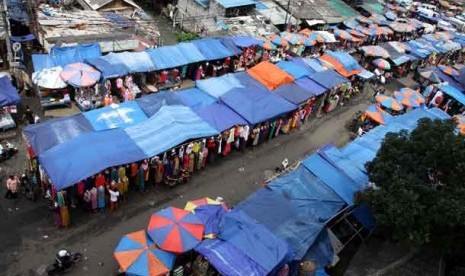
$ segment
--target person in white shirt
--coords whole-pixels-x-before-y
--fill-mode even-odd
[[[119,195],[119,193],[120,192],[116,191],[115,187],[108,187],[108,189],[110,196],[110,213],[112,213],[116,208],[117,203]]]

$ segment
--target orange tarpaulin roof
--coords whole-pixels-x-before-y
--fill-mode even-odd
[[[350,77],[361,72],[363,70],[359,69],[349,71],[347,71],[341,63],[334,58],[330,56],[327,54],[322,54],[324,55],[320,56],[320,59],[327,62],[340,74],[345,77]]]
[[[263,61],[246,71],[248,74],[256,80],[258,81],[270,90],[273,90],[282,85],[288,83],[294,82],[294,78],[290,75],[275,65],[267,61]]]

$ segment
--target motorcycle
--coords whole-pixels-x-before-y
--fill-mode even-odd
[[[82,259],[82,254],[80,253],[68,252],[69,259],[67,262],[63,263],[60,265],[58,260],[54,260],[56,261],[51,265],[49,265],[46,269],[46,273],[45,275],[51,276],[55,276],[62,275],[76,263],[80,262]]]
[[[16,147],[11,143],[7,141],[0,143],[0,161],[6,160],[10,158],[15,154],[18,152],[18,148]]]

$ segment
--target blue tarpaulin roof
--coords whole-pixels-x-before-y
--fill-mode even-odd
[[[193,139],[200,138],[208,136],[217,135],[219,132],[213,128],[188,107],[182,106],[162,106],[157,113],[145,121],[133,126],[126,128],[125,131],[128,135],[137,145],[144,152],[146,157],[151,157],[164,152],[188,140]]]
[[[318,96],[328,91],[328,89],[320,85],[316,82],[309,78],[302,78],[295,81],[296,84],[306,90],[307,90],[316,96]]]
[[[214,103],[204,107],[196,111],[197,114],[219,132],[227,130],[236,125],[246,125],[247,123],[243,118],[228,107],[221,103]]]
[[[93,110],[83,113],[85,117],[91,124],[95,131],[99,131],[117,128],[125,128],[139,123],[147,119],[146,115],[136,102],[128,101],[129,102],[124,102],[118,105],[113,105]]]
[[[448,83],[450,85],[461,91],[465,91],[465,86],[463,85],[452,77],[446,74],[441,70],[439,68],[435,68],[437,69],[434,69],[434,73],[443,81]]]
[[[20,102],[20,97],[16,89],[12,84],[8,76],[2,76],[4,77],[0,77],[0,106],[14,105],[18,105]]]
[[[236,37],[231,37],[231,39],[234,43],[236,46],[245,48],[248,47],[257,45],[261,45],[262,41],[261,40],[254,37],[248,36],[238,36]]]
[[[328,89],[330,89],[341,84],[350,82],[350,81],[333,70],[329,69],[327,70],[315,73],[310,76],[310,78],[318,83],[324,87]]]
[[[346,158],[340,151],[340,150],[335,147],[331,145],[329,145],[319,150],[319,155],[329,162],[334,166],[344,173],[349,177],[358,185],[360,190],[363,189],[368,182],[368,177],[365,170],[361,170],[353,164],[351,160]]]
[[[362,68],[358,63],[351,55],[346,52],[342,51],[326,51],[325,53],[335,59],[344,67],[346,71],[351,72],[349,71],[357,70]]]
[[[159,47],[155,49],[151,49],[147,51],[153,63],[158,70],[173,68],[185,65],[189,63],[189,60],[187,60],[178,46],[174,45],[175,46],[167,46]]]
[[[306,260],[311,259],[317,266],[317,268],[322,269],[326,266],[330,265],[333,261],[334,253],[328,233],[324,229],[319,235],[315,242],[305,255],[304,259]],[[314,275],[318,276],[318,274]]]
[[[224,215],[221,225],[221,230],[218,236],[219,239],[227,242],[233,245],[245,254],[262,268],[265,272],[267,274],[287,262],[289,258],[292,254],[288,245],[286,242],[279,238],[264,226],[256,222],[243,212],[234,210]]]
[[[228,212],[222,205],[208,204],[199,206],[194,209],[194,213],[195,215],[205,227],[204,230],[204,236],[213,234],[217,235],[220,230],[220,223],[223,215],[224,215]]]
[[[218,3],[225,8],[231,8],[245,6],[251,5],[255,5],[255,2],[251,0],[219,0]]]
[[[36,156],[47,150],[55,146],[77,137],[86,133],[92,132],[93,130],[92,126],[82,113],[68,117],[52,119],[40,124],[35,124],[29,125],[23,130],[27,138],[28,142],[34,150]]]
[[[196,87],[207,93],[213,97],[218,98],[230,91],[231,89],[238,88],[246,88],[245,84],[244,86],[234,75],[236,74],[227,74],[220,77],[214,78],[205,79],[205,80],[196,81]]]
[[[315,95],[314,93],[310,92],[310,90],[304,89],[300,86],[294,83],[290,83],[292,84],[286,84],[282,85],[272,92],[276,94],[290,102],[294,104],[298,105],[303,103]]]
[[[129,74],[129,69],[122,63],[115,63],[117,62],[112,63],[107,60],[106,60],[103,55],[102,57],[87,59],[84,62],[94,67],[101,72],[103,78],[107,79],[108,78],[114,78],[124,76]]]
[[[289,60],[297,65],[298,65],[303,68],[310,74],[317,72],[314,69],[307,65],[303,58],[299,57],[288,57],[288,61]]]
[[[181,43],[176,45],[178,46],[181,51],[185,58],[185,59],[189,61],[189,63],[194,63],[207,60],[207,58],[202,54],[194,43],[190,42],[185,42],[187,43]]]
[[[129,69],[130,73],[138,73],[149,72],[157,70],[157,69],[153,63],[152,60],[147,52],[124,52],[115,54],[114,55],[117,60],[117,63],[122,63]],[[107,57],[111,57],[108,54]]]
[[[210,264],[212,264],[221,275],[236,276],[242,276],[246,275],[251,276],[258,276],[267,275],[266,271],[243,252],[230,243],[218,239],[212,240],[207,239],[194,249],[199,253],[207,258]]]
[[[263,89],[254,89],[250,87],[245,88],[234,88],[219,99],[223,102],[253,125],[280,116],[296,109],[295,105],[268,91]]]
[[[68,141],[55,146],[40,154],[39,159],[51,181],[58,190],[68,187],[109,167],[130,163],[144,159],[146,156],[141,150],[122,129],[114,129],[112,130],[86,133]]]
[[[86,59],[96,58],[101,56],[101,52],[100,47],[98,43],[92,43],[90,44],[82,44],[75,46],[58,47],[56,46],[51,49],[50,55],[54,61],[55,65],[63,67],[69,64],[78,62],[82,62]]]
[[[353,165],[357,166],[360,171],[365,171],[365,163],[372,160],[376,155],[386,134],[389,132],[397,132],[403,129],[411,131],[416,127],[419,119],[427,117],[433,119],[446,119],[451,117],[441,110],[436,108],[430,109],[418,108],[404,114],[396,116],[387,124],[376,127],[364,135],[356,139],[352,142],[344,147],[340,150],[343,155],[352,162]]]
[[[238,47],[232,39],[231,37],[224,37],[226,38],[221,38],[220,40],[223,45],[231,51],[234,55],[238,55],[242,54],[242,50],[239,48]]]
[[[170,92],[164,91],[160,91],[162,92],[155,93],[136,99],[136,101],[140,107],[148,117],[150,117],[157,113],[163,106],[179,105],[183,105],[182,101],[179,98],[177,93]]]
[[[307,76],[311,74],[309,72],[306,68],[296,64],[296,63],[289,61],[281,61],[276,64],[276,65],[283,70],[294,77],[295,79],[299,79]]]
[[[341,197],[344,201],[350,205],[353,205],[354,193],[358,190],[355,182],[337,168],[323,158],[317,154],[313,154],[302,162],[302,163],[306,168],[320,179],[323,183],[329,187]]]
[[[194,40],[193,42],[205,58],[207,60],[214,60],[221,59],[235,55],[235,53],[223,45],[219,39],[209,38],[204,39]]]
[[[202,108],[216,102],[217,100],[213,97],[197,88],[191,88],[183,90],[176,92],[177,98],[181,101],[183,105],[187,106],[195,110]]]
[[[337,213],[345,203],[330,189],[304,168],[300,166],[298,169],[269,183],[267,187],[260,189],[238,205],[235,209],[243,211],[249,216],[265,226],[272,231],[275,235],[288,242],[294,252],[294,260],[300,260],[305,254],[314,242],[321,231],[324,227],[324,223]]]
[[[442,91],[456,100],[462,104],[465,105],[465,94],[456,88],[450,85],[441,85],[440,88],[441,92]]]

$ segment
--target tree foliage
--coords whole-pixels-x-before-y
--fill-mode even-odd
[[[360,201],[370,203],[379,225],[388,231],[395,239],[406,240],[415,245],[428,245],[441,250],[445,253],[457,252],[465,248],[465,138],[456,134],[455,125],[451,120],[445,121],[424,119],[419,122],[418,127],[409,134],[405,131],[388,134],[374,160],[366,164],[370,179],[376,188],[366,190],[360,197]]]
[[[184,42],[194,40],[198,38],[197,34],[189,32],[178,32],[174,34],[177,41],[178,42]]]

